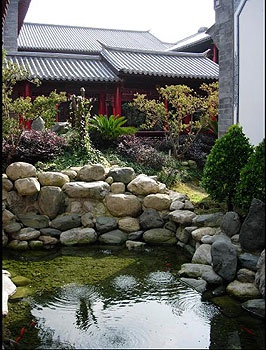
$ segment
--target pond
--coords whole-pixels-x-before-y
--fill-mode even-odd
[[[30,279],[31,283],[27,285],[29,296],[18,301],[9,302],[9,313],[4,322],[4,336],[12,341],[5,341],[5,349],[21,348],[26,349],[178,349],[265,349],[264,320],[253,317],[242,309],[239,302],[227,296],[219,297],[210,297],[211,293],[202,295],[182,282],[177,274],[182,264],[192,259],[179,247],[150,247],[141,252],[130,251],[123,247],[113,246],[91,246],[86,248],[82,247],[61,248],[57,250],[23,253],[5,252],[2,267],[14,274],[21,275]]]

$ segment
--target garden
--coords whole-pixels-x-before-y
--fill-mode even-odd
[[[39,96],[33,100],[29,97],[12,98],[13,88],[18,81],[29,79],[27,70],[7,61],[2,67],[3,76],[2,87],[2,173],[11,162],[20,161],[31,163],[43,171],[60,171],[64,169],[98,163],[109,166],[115,164],[122,166],[132,166],[137,173],[144,173],[148,175],[156,175],[158,179],[169,187],[186,193],[192,200],[198,209],[206,211],[219,208],[238,211],[242,215],[246,214],[253,197],[264,201],[265,193],[264,158],[265,160],[264,140],[256,147],[252,146],[239,125],[233,125],[223,137],[218,140],[218,83],[202,84],[197,92],[185,85],[167,86],[158,89],[159,100],[148,100],[145,95],[136,95],[133,101],[123,108],[127,116],[119,116],[91,115],[93,99],[85,97],[85,91],[81,88],[80,96],[72,95],[69,107],[69,121],[59,128],[56,119],[59,104],[67,100],[65,92],[50,91],[49,96]],[[163,137],[144,137],[136,136],[139,130],[149,131],[159,129],[163,131]],[[44,126],[38,130],[28,130],[27,121],[31,121],[41,119]],[[31,84],[42,84],[38,79],[30,80]],[[169,102],[166,109],[164,100]],[[3,50],[3,62],[5,62],[5,54]]]
[[[265,140],[255,147],[250,144],[240,125],[232,125],[226,134],[219,138],[217,133],[218,97],[218,83],[202,84],[200,93],[184,85],[166,86],[158,90],[160,98],[156,100],[147,100],[145,95],[136,95],[134,100],[124,108],[128,113],[124,116],[91,115],[93,100],[85,97],[85,92],[82,88],[79,96],[71,96],[69,108],[69,121],[57,124],[56,119],[58,105],[67,100],[64,92],[52,91],[49,96],[40,96],[33,100],[28,97],[12,99],[12,88],[18,81],[27,79],[27,72],[15,65],[3,66],[2,98],[2,123],[3,127],[2,150],[2,174],[10,164],[21,161],[34,165],[39,172],[60,171],[92,164],[101,164],[107,168],[117,165],[123,167],[131,167],[139,174],[155,176],[170,189],[185,194],[190,198],[196,214],[237,211],[243,223],[248,213],[250,204],[254,198],[265,202]],[[220,316],[220,311],[200,297],[193,289],[186,288],[176,277],[182,261],[176,262],[176,249],[172,255],[171,250],[149,248],[141,255],[116,248],[97,247],[98,251],[65,247],[63,254],[54,250],[27,255],[5,257],[5,268],[21,275],[32,276],[31,285],[42,291],[34,296],[34,302],[30,306],[21,299],[18,304],[11,304],[10,312],[12,316],[7,323],[14,337],[17,330],[32,315],[39,320],[39,330],[44,329],[42,344],[38,343],[40,339],[36,328],[32,330],[36,343],[33,347],[29,335],[27,348],[31,349],[49,345],[55,348],[73,348],[72,341],[67,335],[63,344],[59,337],[71,333],[62,321],[60,327],[55,326],[59,342],[49,333],[50,325],[41,323],[58,319],[52,313],[56,302],[57,315],[65,315],[66,304],[71,312],[79,304],[74,321],[79,347],[86,348],[89,340],[82,337],[90,327],[96,330],[90,337],[96,337],[100,329],[98,323],[102,316],[115,322],[126,314],[131,325],[133,307],[139,320],[138,301],[148,306],[155,303],[150,297],[152,291],[166,307],[158,313],[168,312],[177,316],[176,312],[184,307],[184,314],[192,310],[192,314],[188,314],[188,321],[197,320],[204,347],[212,343],[210,348],[217,349],[229,339],[230,332],[233,328],[236,334],[241,334],[241,341],[254,345],[254,340],[244,339],[246,335],[243,330],[252,324],[256,332],[260,332],[261,324],[255,325],[240,318],[235,324],[235,319],[226,315]],[[134,338],[128,331],[124,332],[124,325],[118,325],[118,333],[113,331],[117,323],[107,324],[100,322],[101,338],[94,339],[94,344],[109,347],[111,343],[116,349],[124,344],[138,347],[147,344],[148,329],[143,333],[141,328],[136,328],[140,343],[134,343]],[[159,127],[164,136],[136,136],[139,130],[152,131]],[[121,308],[118,302],[131,299],[136,294],[136,300],[131,306],[131,312]],[[209,317],[216,326],[220,322],[213,339],[209,339],[209,328],[203,327],[210,322]],[[171,341],[178,342],[180,338],[172,339],[173,330],[168,334],[168,324],[165,320],[167,340],[166,348],[171,348]],[[190,344],[191,337],[187,336],[181,346],[193,347],[198,340],[197,335]],[[231,304],[225,309],[239,315],[235,305]],[[132,115],[141,116],[139,124],[132,122]],[[155,324],[151,338],[153,342],[159,325]],[[152,306],[140,318],[146,317],[153,310]],[[56,275],[63,276],[64,281],[50,278]],[[119,314],[110,316],[107,312],[115,309]],[[205,310],[206,320],[202,320],[201,310]],[[237,346],[238,338],[227,346]],[[52,287],[53,295],[44,294]],[[196,302],[197,307],[190,307],[191,301]],[[149,328],[155,319],[149,319]],[[181,260],[188,258],[180,253]],[[168,102],[167,109],[164,102],[166,98]],[[172,322],[179,322],[176,316]],[[42,319],[44,312],[47,320]],[[31,130],[27,125],[31,121]],[[88,266],[93,273],[88,273]]]

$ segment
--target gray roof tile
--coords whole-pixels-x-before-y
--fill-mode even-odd
[[[212,39],[212,38],[206,31],[204,32],[199,32],[190,36],[179,41],[174,45],[170,46],[168,49],[168,51],[181,51],[186,49],[190,47],[207,41],[211,41]]]
[[[102,53],[102,55],[118,72],[130,74],[141,74],[153,76],[170,77],[176,78],[177,77],[191,78],[208,79],[218,79],[219,69],[218,65],[203,54],[199,53],[161,52],[153,52],[134,50],[129,50],[109,48],[105,48]]]
[[[42,80],[83,81],[103,81],[114,82],[120,80],[124,74],[133,75],[143,75],[161,77],[218,80],[219,66],[201,53],[191,53],[168,51],[170,45],[162,42],[147,31],[137,31],[79,27],[28,23],[24,23],[18,38],[18,53],[8,53],[7,58],[29,69],[32,77],[37,77]]]
[[[42,80],[52,80],[75,81],[106,81],[113,82],[119,80],[118,76],[110,69],[106,63],[104,63],[99,55],[75,55],[65,54],[35,53],[26,52],[24,53],[18,52],[16,53],[8,53],[7,58],[23,67],[28,69],[32,78],[38,78]]]
[[[36,51],[65,52],[79,52],[83,53],[98,52],[102,50],[102,44],[114,47],[121,47],[131,49],[164,50],[170,47],[170,45],[162,42],[148,31],[138,31],[82,27],[61,25],[38,24],[32,23],[24,23],[18,37],[18,46],[19,50],[23,51],[27,50]]]

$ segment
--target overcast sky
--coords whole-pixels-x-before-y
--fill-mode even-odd
[[[52,24],[59,24],[89,27],[115,29],[138,30],[148,30],[154,35],[162,41],[167,42],[174,43],[186,37],[196,33],[200,27],[209,27],[213,25],[215,21],[215,12],[213,8],[214,0],[32,0],[24,22]]]

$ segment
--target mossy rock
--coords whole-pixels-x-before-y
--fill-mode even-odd
[[[28,285],[31,281],[31,280],[23,276],[20,276],[18,275],[13,278],[12,279],[13,283],[17,286],[24,286]]]
[[[213,297],[211,300],[211,301],[220,308],[223,314],[229,317],[236,317],[240,315],[242,311],[241,309],[241,305],[235,300],[229,296],[227,295],[223,296]]]
[[[22,287],[17,287],[16,293],[9,297],[10,302],[11,301],[14,301],[19,300],[28,296],[32,294],[33,294],[34,291],[29,287],[25,286],[20,286]]]

